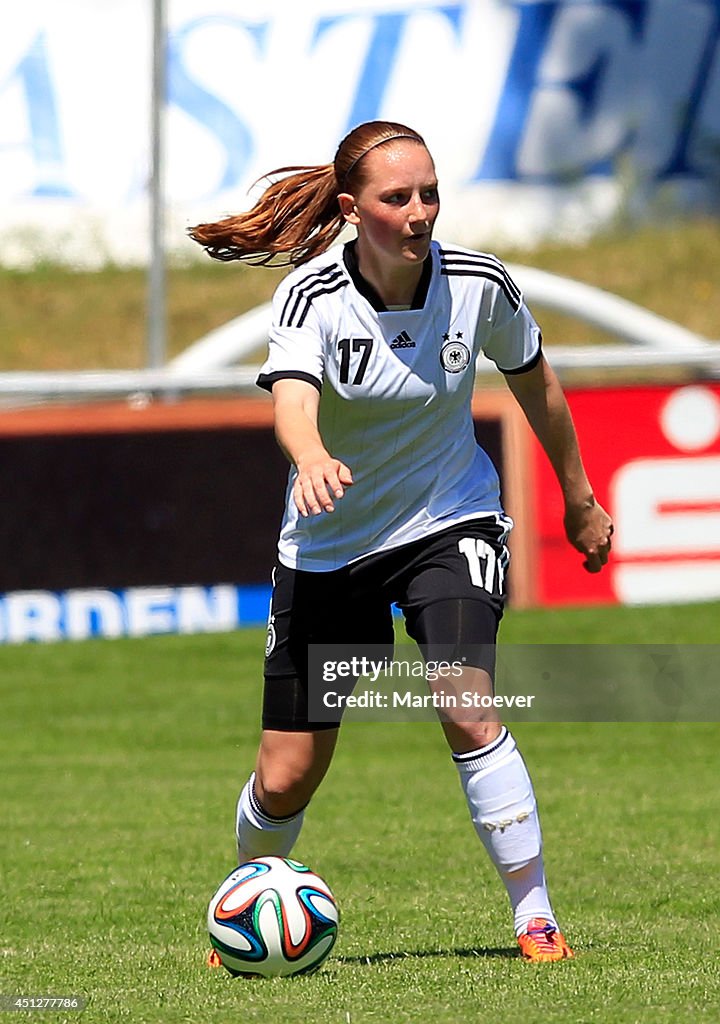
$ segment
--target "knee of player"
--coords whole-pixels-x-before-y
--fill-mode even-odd
[[[502,726],[497,716],[497,711],[493,709],[488,710],[478,705],[471,713],[463,711],[463,717],[472,715],[473,721],[465,721],[454,723],[452,727],[446,727],[451,746],[455,752],[469,750],[479,751],[496,741],[502,730]]]
[[[255,790],[257,799],[266,813],[273,817],[283,817],[297,813],[304,808],[311,798],[315,788],[310,778],[305,774],[293,769],[293,766],[280,763],[259,768],[256,774]]]

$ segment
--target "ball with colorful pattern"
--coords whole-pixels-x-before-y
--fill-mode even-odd
[[[309,973],[317,969],[329,954],[337,937],[339,913],[336,901],[327,883],[303,864],[287,858],[269,856],[254,859],[237,867],[225,878],[210,901],[207,918],[210,940],[223,965],[231,974],[275,977]]]

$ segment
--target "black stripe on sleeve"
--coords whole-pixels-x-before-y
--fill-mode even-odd
[[[445,276],[460,276],[482,278],[492,281],[501,288],[514,312],[517,312],[520,307],[521,303],[508,288],[505,282],[498,275],[493,273],[488,270],[452,269],[447,269],[443,268],[440,273]]]
[[[510,304],[516,312],[522,301],[522,293],[502,263],[494,257],[482,254],[475,254],[443,249],[441,253],[441,273],[447,276],[475,276],[484,277],[500,285]]]
[[[317,287],[305,296],[305,305],[299,318],[294,326],[302,327],[314,299],[322,295],[331,294],[348,285],[348,281],[344,278],[323,287]]]
[[[540,344],[536,353],[528,362],[521,366],[513,369],[504,369],[498,366],[498,368],[505,376],[514,375],[519,375],[528,372],[537,366],[542,356],[542,344]]]
[[[322,383],[318,378],[311,374],[301,371],[287,371],[277,371],[267,374],[260,374],[256,381],[257,386],[272,393],[272,388],[275,382],[284,379],[291,379],[304,381],[312,385],[322,394]]]
[[[334,264],[319,271],[309,274],[290,288],[279,319],[279,326],[301,326],[313,298],[325,292],[317,290],[337,282],[339,287],[347,283],[344,272]]]
[[[299,293],[309,286],[311,286],[319,280],[325,278],[338,268],[333,264],[319,270],[308,273],[298,281],[289,289],[283,309],[281,313],[279,322],[281,326],[287,326],[292,317],[292,314],[297,304]]]
[[[520,296],[521,290],[510,275],[502,261],[491,254],[448,249],[442,249],[440,253],[441,261],[444,265],[479,265],[491,268],[502,274],[510,290]]]

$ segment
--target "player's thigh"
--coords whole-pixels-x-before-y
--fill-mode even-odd
[[[324,715],[320,719],[311,717],[308,703],[310,687],[322,688],[322,678],[309,678],[309,649],[313,644],[316,656],[325,647],[341,645],[349,650],[360,649],[365,645],[392,643],[393,632],[390,604],[381,594],[360,593],[347,570],[325,573],[298,572],[279,565],[275,574],[265,662],[265,683],[263,705],[263,727],[267,730],[290,733],[324,731],[338,728],[342,713]],[[334,685],[336,689],[351,691],[355,680],[345,679],[342,686]]]
[[[430,686],[438,695],[439,716],[448,744],[455,753],[464,753],[492,742],[500,732],[500,718],[493,704],[497,633],[505,600],[504,567],[507,563],[504,535],[494,524],[481,521],[448,531],[430,545],[408,581],[403,603],[408,633],[417,643],[427,663],[453,665],[452,672],[436,675]]]
[[[467,663],[490,669],[494,668],[494,649],[505,600],[505,573],[509,558],[505,540],[508,532],[492,519],[469,522],[450,529],[430,539],[425,549],[411,566],[404,583],[401,605],[409,634],[420,646],[427,657],[466,657]]]

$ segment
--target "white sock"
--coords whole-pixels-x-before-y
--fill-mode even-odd
[[[279,818],[268,815],[257,799],[254,789],[255,773],[252,773],[241,793],[237,804],[236,823],[236,835],[239,864],[260,856],[288,856],[301,830],[304,814],[304,809],[289,817]]]
[[[514,872],[500,873],[507,890],[513,911],[516,936],[523,934],[527,929],[528,923],[534,918],[542,918],[557,926],[547,892],[542,853],[525,867]]]
[[[542,854],[542,839],[532,782],[512,736],[504,726],[500,736],[490,744],[469,753],[453,754],[475,829],[506,887],[513,911],[516,935],[522,934],[533,917],[541,917],[556,925],[546,886]]]

